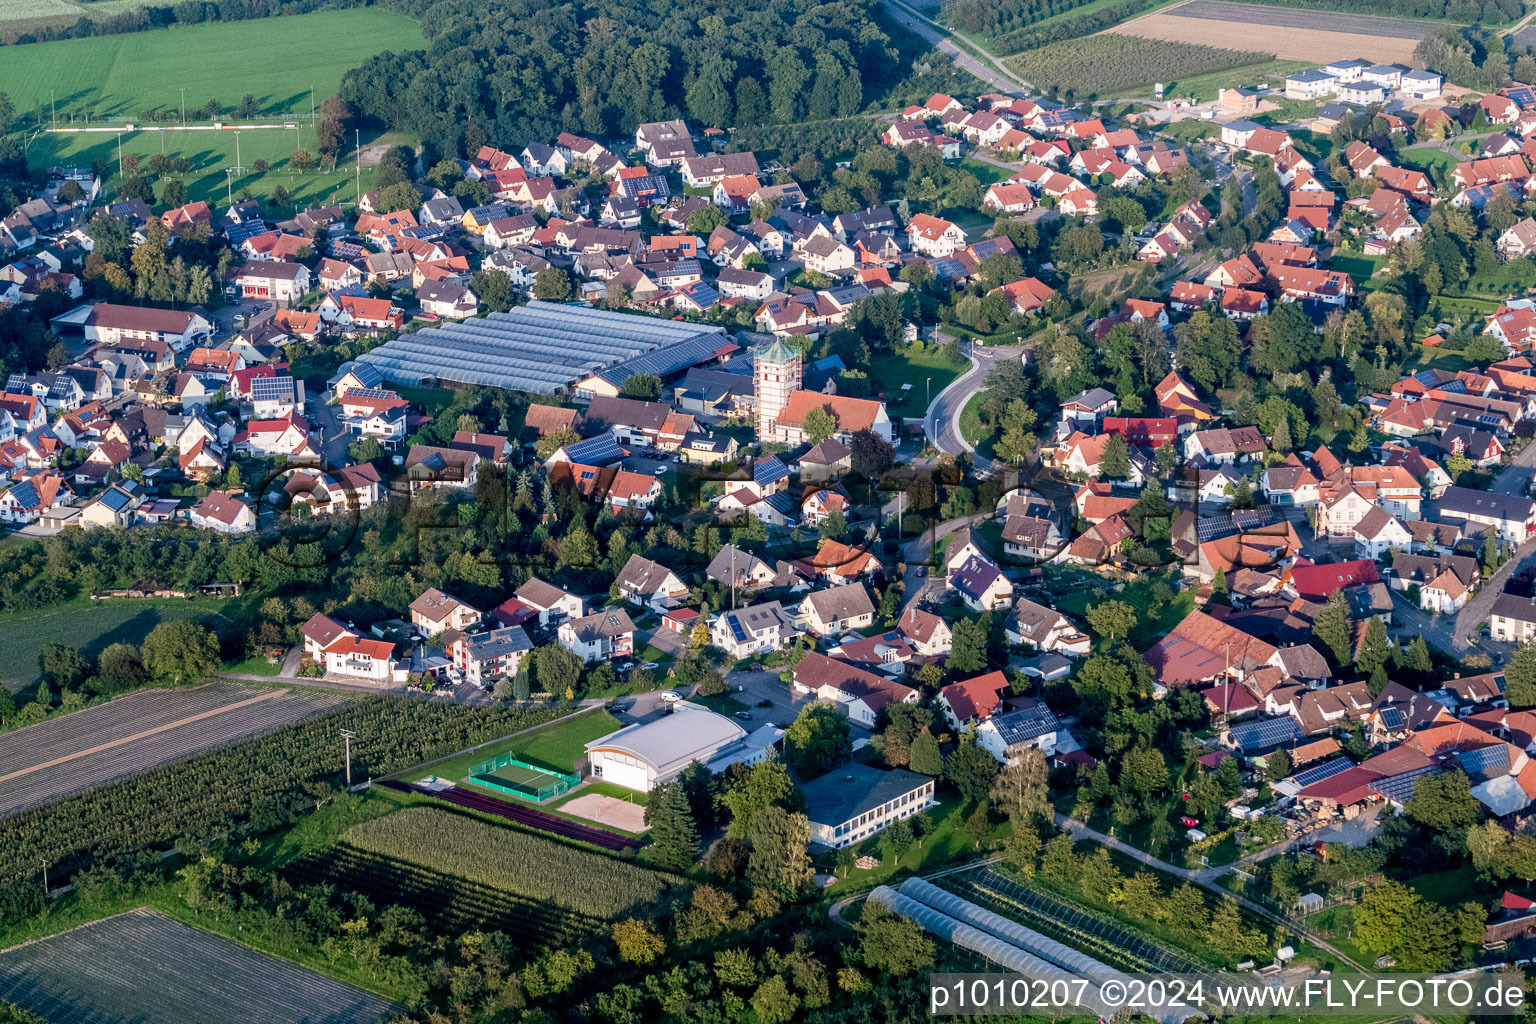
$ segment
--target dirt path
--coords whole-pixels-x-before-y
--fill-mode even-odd
[[[84,750],[78,751],[2,775],[0,775],[0,784],[35,772],[173,730],[238,709],[272,699],[283,694],[284,690],[275,689],[242,701],[206,711],[132,735]]]

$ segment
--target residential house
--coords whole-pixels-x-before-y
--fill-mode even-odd
[[[587,663],[603,660],[623,660],[631,657],[634,652],[634,625],[628,614],[622,608],[607,608],[586,616],[565,619],[556,632],[560,643]]]
[[[429,588],[410,604],[411,622],[429,636],[435,635],[450,629],[463,631],[479,623],[484,614],[481,610],[435,588]]]
[[[661,612],[665,612],[681,603],[689,595],[689,588],[675,573],[660,564],[633,553],[615,580],[617,591],[621,599]]]

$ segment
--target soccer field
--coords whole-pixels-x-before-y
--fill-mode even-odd
[[[40,110],[46,124],[51,97],[60,124],[89,119],[134,120],[149,110],[180,111],[183,88],[188,111],[216,99],[232,110],[246,93],[252,93],[268,115],[309,115],[312,88],[316,105],[338,90],[343,74],[377,53],[424,48],[426,44],[416,21],[380,10],[362,8],[243,21],[177,26],[134,33],[7,47],[0,62],[0,91],[9,95],[21,119],[30,123]]]

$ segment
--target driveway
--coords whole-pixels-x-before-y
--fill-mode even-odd
[[[347,465],[352,461],[347,449],[354,437],[342,421],[340,406],[325,401],[325,389],[323,379],[305,380],[305,392],[309,400],[306,411],[311,426],[319,430],[323,439],[322,452],[326,465],[331,466]]]

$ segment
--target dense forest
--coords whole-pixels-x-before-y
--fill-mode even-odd
[[[578,5],[551,6],[529,0],[500,0],[486,5],[468,0],[396,0],[390,5],[421,20],[430,43],[425,51],[380,55],[346,76],[342,94],[360,115],[420,137],[436,155],[474,149],[483,139],[518,148],[528,141],[552,139],[561,130],[606,137],[632,133],[639,123],[682,116],[702,125],[735,126],[818,120],[855,114],[904,73],[890,38],[875,22],[872,0],[814,3],[809,0],[758,0],[726,8],[700,1],[681,5],[659,0],[634,0],[599,10]]]

